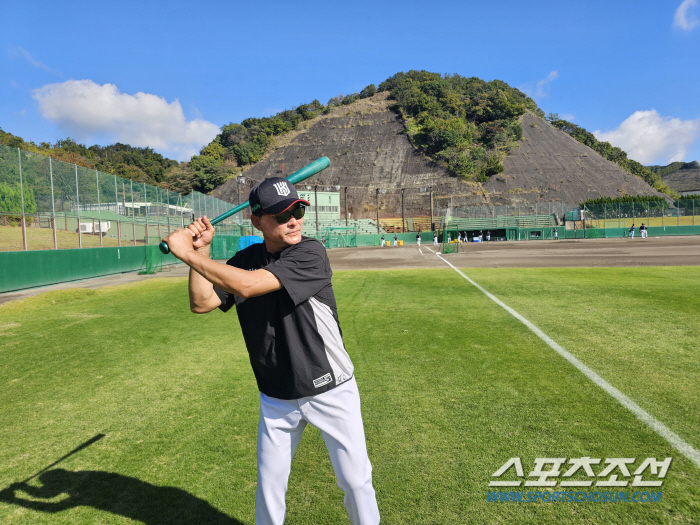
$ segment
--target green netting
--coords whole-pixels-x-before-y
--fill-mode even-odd
[[[599,238],[599,230],[600,229],[596,228],[585,229],[585,238],[591,239],[594,238],[596,239]]]
[[[442,254],[457,253],[459,250],[460,243],[456,242],[443,242],[442,245],[441,252]]]
[[[157,244],[150,244],[146,246],[146,255],[139,274],[152,274],[163,271],[162,254]],[[149,237],[146,239],[154,239],[153,237]],[[158,243],[161,241],[158,238]]]
[[[38,154],[0,145],[0,225],[20,224],[24,214],[25,223],[35,227],[75,233],[75,239],[70,236],[58,235],[56,244],[52,241],[47,244],[52,248],[74,248],[83,247],[84,230],[80,231],[79,224],[103,223],[104,246],[148,244],[144,238],[155,235],[163,236],[190,223],[193,217],[205,214],[212,218],[229,209],[233,204],[197,192],[181,195],[166,189],[124,179],[110,174],[64,162]],[[240,231],[252,229],[239,213],[237,225],[231,217],[216,226],[227,234],[233,233],[224,229]],[[25,249],[46,249],[43,234],[29,240]],[[84,247],[90,247],[94,244],[88,239]],[[3,245],[2,231],[0,233],[0,250]],[[16,243],[10,243],[13,250]]]
[[[235,255],[238,248],[238,244],[241,237],[240,235],[220,235],[217,233],[213,238],[210,251],[210,257],[213,259],[228,259]]]
[[[357,247],[357,227],[329,227],[320,230],[315,237],[320,240],[322,240],[326,248],[351,247]]]

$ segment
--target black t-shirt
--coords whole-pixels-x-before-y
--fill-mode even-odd
[[[331,282],[332,272],[325,248],[315,239],[303,237],[299,243],[274,254],[267,253],[264,243],[253,245],[236,253],[226,264],[247,270],[266,269],[275,275],[282,284],[282,289],[245,300],[214,287],[222,303],[219,308],[225,313],[235,304],[251,363],[260,391],[269,396],[281,399],[298,399],[327,391],[352,378],[354,369],[344,346],[338,319],[336,303]]]

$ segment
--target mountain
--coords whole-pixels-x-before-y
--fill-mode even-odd
[[[664,183],[665,183],[677,193],[685,193],[700,194],[700,163],[695,161],[687,163],[679,162],[672,163],[667,166],[651,166],[650,169],[656,173],[660,174]]]
[[[437,160],[429,158],[409,140],[404,121],[391,107],[395,104],[387,90],[345,106],[335,107],[328,112],[300,124],[296,130],[274,138],[261,160],[244,169],[245,186],[230,179],[211,193],[217,197],[234,203],[246,200],[252,184],[270,176],[287,176],[318,157],[329,156],[332,166],[300,185],[305,189],[319,185],[319,191],[336,191],[347,186],[348,208],[354,218],[376,217],[376,189],[380,188],[379,200],[380,212],[387,215],[401,215],[401,188],[404,188],[404,207],[409,215],[429,215],[429,192],[432,187],[437,207],[473,206],[491,204],[511,204],[558,201],[574,204],[603,195],[613,197],[625,195],[660,195],[643,181],[551,125],[547,120],[528,110],[518,118],[523,137],[507,153],[502,162],[503,170],[481,182],[465,180]]]

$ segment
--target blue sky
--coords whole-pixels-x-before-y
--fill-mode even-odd
[[[70,136],[86,144],[122,142],[151,147],[172,158],[186,160],[216,135],[218,127],[250,117],[267,116],[317,98],[324,104],[330,97],[355,92],[372,83],[377,84],[399,71],[416,69],[501,80],[530,94],[545,112],[555,112],[624,149],[643,164],[664,164],[674,160],[700,160],[700,0],[574,1],[493,1],[275,2],[56,2],[28,0],[4,4],[0,32],[0,128],[39,144]]]

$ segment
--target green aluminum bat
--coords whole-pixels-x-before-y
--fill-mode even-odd
[[[291,184],[296,184],[313,176],[330,166],[330,160],[324,156],[293,173],[286,178]],[[249,206],[249,202],[247,201],[211,220],[211,224],[214,225],[239,212]],[[170,253],[170,250],[165,240],[159,244],[160,251],[164,254]]]

